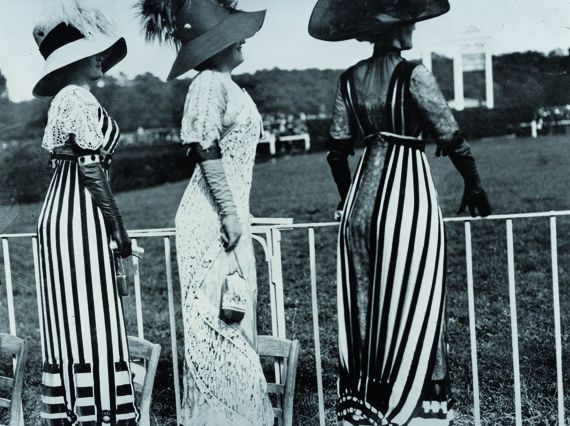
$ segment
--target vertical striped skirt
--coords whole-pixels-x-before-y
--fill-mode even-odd
[[[384,134],[371,140],[364,152],[347,199],[339,235],[338,264],[338,304],[340,364],[338,418],[357,424],[406,425],[418,414],[426,382],[430,381],[442,328],[444,310],[445,246],[443,222],[422,141],[414,138]]]
[[[41,334],[44,365],[42,378],[41,413],[42,423],[50,425],[99,425],[103,424],[124,425],[134,424],[137,413],[134,403],[134,393],[131,380],[126,334],[121,301],[117,291],[112,254],[109,248],[109,240],[102,214],[85,188],[79,182],[78,167],[75,162],[58,160],[55,165],[49,189],[41,211],[38,226],[42,312]]]

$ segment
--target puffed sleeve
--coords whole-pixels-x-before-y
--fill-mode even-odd
[[[222,135],[222,125],[227,103],[227,91],[221,77],[218,73],[211,71],[203,71],[195,77],[189,88],[185,103],[184,111],[181,128],[181,139],[184,144],[199,143],[203,149],[208,149],[215,145]]]
[[[348,139],[352,138],[353,134],[349,117],[349,113],[343,97],[341,86],[341,81],[340,78],[337,87],[333,107],[332,119],[330,129],[330,136],[334,139]]]
[[[414,69],[411,76],[410,91],[413,99],[425,123],[426,123],[431,136],[441,141],[451,141],[459,130],[458,125],[432,73],[422,65],[418,65]]]
[[[71,85],[61,90],[53,100],[48,113],[48,121],[41,146],[51,152],[56,147],[65,145],[73,134],[71,141],[82,149],[93,150],[99,149],[105,141],[99,121],[101,113],[101,107],[95,97],[87,90],[78,86]]]

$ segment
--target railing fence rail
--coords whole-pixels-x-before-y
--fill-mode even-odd
[[[496,215],[485,218],[445,218],[446,223],[464,223],[466,286],[469,321],[470,350],[473,396],[473,419],[475,426],[481,426],[481,409],[477,343],[472,241],[472,223],[480,221],[504,221],[506,228],[507,252],[507,263],[514,385],[515,425],[523,425],[518,324],[517,314],[513,220],[524,219],[550,218],[550,246],[552,277],[554,333],[556,352],[557,402],[558,423],[563,426],[565,421],[562,351],[557,228],[557,217],[570,216],[570,210],[546,212]],[[272,219],[256,218],[252,224],[253,239],[261,245],[267,266],[272,327],[273,335],[286,338],[286,325],[282,249],[282,233],[294,230],[305,230],[308,238],[308,260],[310,272],[309,277],[317,386],[319,425],[324,426],[326,422],[324,395],[319,316],[317,259],[315,233],[317,229],[338,227],[338,222],[294,224],[291,219]],[[175,228],[145,229],[129,231],[135,247],[141,238],[162,238],[164,251],[164,266],[168,297],[169,320],[176,415],[177,422],[181,425],[181,392],[178,353],[176,308],[172,262],[172,240],[175,236]],[[32,245],[35,286],[40,334],[44,332],[41,326],[41,293],[37,236],[31,233],[1,235],[9,333],[17,334],[14,292],[10,254],[10,240],[29,239]],[[137,258],[133,256],[136,323],[138,337],[144,337],[143,309],[140,264]],[[276,376],[279,381],[282,365],[275,363]]]

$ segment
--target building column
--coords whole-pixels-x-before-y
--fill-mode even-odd
[[[488,47],[486,47],[485,52],[485,71],[486,93],[486,105],[488,109],[494,109],[494,95],[493,70],[492,55],[490,52]]]
[[[456,52],[454,56],[453,62],[454,78],[454,104],[455,110],[461,111],[464,110],[465,105],[464,98],[463,70],[463,65],[461,48],[459,47]]]

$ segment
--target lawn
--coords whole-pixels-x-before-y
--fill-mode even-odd
[[[515,253],[524,425],[550,425],[556,423],[556,376],[554,348],[549,229],[547,219],[515,220]],[[482,418],[485,425],[514,425],[514,402],[505,229],[504,221],[473,223],[473,252]],[[472,145],[495,214],[570,209],[570,140],[565,136],[535,139],[512,139],[477,141]],[[252,213],[259,217],[293,217],[296,223],[330,221],[338,199],[323,153],[285,157],[257,164],[254,170],[254,184],[251,201]],[[302,347],[298,373],[295,406],[295,425],[318,425],[308,261],[308,243],[306,231],[285,231],[282,240],[288,337],[300,340]],[[463,228],[462,224],[447,224],[448,254],[448,307],[452,380],[459,425],[473,425],[471,380]],[[162,344],[163,351],[155,386],[152,416],[155,425],[175,425],[167,299],[161,240],[140,240],[147,251],[142,265],[143,307],[146,339]],[[32,342],[32,348],[25,386],[25,407],[27,424],[38,424],[40,369],[39,337],[30,241],[11,243],[12,270],[14,281],[18,334]],[[328,425],[334,422],[336,347],[335,230],[328,228],[316,232],[316,243],[322,351]],[[117,195],[129,228],[171,227],[186,181]],[[558,220],[558,241],[562,312],[562,335],[565,366],[570,359],[570,217]],[[449,160],[434,158],[434,146],[427,150],[444,215],[453,216],[462,192],[462,182]],[[33,232],[40,204],[2,207],[0,219],[0,232]],[[269,333],[270,325],[265,265],[259,250],[260,333]],[[4,287],[0,294],[0,331],[8,331]],[[128,328],[136,334],[132,296],[126,300]],[[565,377],[566,389],[570,384],[569,377]],[[177,332],[181,343],[181,323]]]

